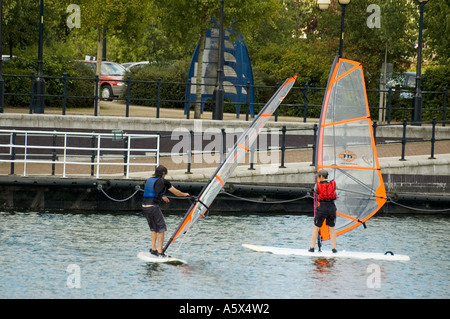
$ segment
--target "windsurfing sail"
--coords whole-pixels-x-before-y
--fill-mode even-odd
[[[335,180],[337,187],[337,199],[335,203],[337,208],[336,235],[340,235],[364,223],[376,213],[386,203],[386,193],[380,169],[375,143],[367,98],[362,65],[357,62],[336,57],[331,69],[320,118],[316,154],[316,170],[325,169],[329,172],[328,180]],[[320,230],[322,240],[329,239],[328,227],[324,224]]]
[[[196,201],[191,205],[180,224],[164,247],[164,251],[182,234],[186,233],[194,223],[204,216],[210,206],[237,166],[242,160],[253,144],[256,140],[258,135],[267,122],[294,85],[297,75],[287,79],[266,104],[251,124],[240,136],[231,150],[227,155],[225,159],[217,169],[207,184],[202,190]]]

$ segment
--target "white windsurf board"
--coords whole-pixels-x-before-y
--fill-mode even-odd
[[[137,256],[140,259],[147,262],[157,263],[161,263],[180,264],[186,264],[187,262],[183,260],[171,256],[165,257],[159,257],[154,255],[149,252],[139,252]]]
[[[242,246],[251,250],[261,252],[265,252],[272,253],[278,255],[290,255],[301,256],[329,258],[343,258],[366,259],[386,260],[391,261],[408,261],[410,260],[409,256],[403,255],[394,254],[390,252],[383,253],[363,252],[359,252],[347,251],[343,250],[336,253],[334,253],[331,251],[323,251],[319,252],[316,248],[315,252],[310,252],[306,249],[296,249],[292,248],[276,247],[257,245],[247,244],[243,244]]]

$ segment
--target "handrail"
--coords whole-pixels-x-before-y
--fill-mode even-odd
[[[11,174],[14,174],[14,164],[20,163],[24,166],[23,175],[27,177],[27,166],[31,164],[52,164],[52,175],[55,175],[55,165],[63,165],[62,177],[67,177],[67,166],[72,165],[91,165],[91,176],[94,176],[94,168],[96,168],[96,177],[100,178],[100,166],[124,166],[124,177],[129,178],[131,166],[158,166],[160,154],[160,134],[140,134],[117,132],[110,133],[45,131],[12,130],[0,130],[0,150],[9,149],[9,153],[0,152],[0,163],[11,163]],[[143,159],[153,159],[148,162],[132,162],[132,159]],[[4,143],[4,136],[8,136],[8,141]],[[113,162],[118,159],[123,159],[123,162]],[[51,160],[46,159],[51,156]]]
[[[156,80],[134,80],[128,77],[117,81],[125,84],[127,90],[119,97],[112,97],[113,100],[125,101],[125,117],[130,117],[131,102],[148,101],[152,106],[156,106],[156,118],[160,118],[160,109],[165,102],[170,107],[178,108],[183,105],[186,118],[190,116],[188,111],[195,104],[204,103],[200,101],[193,101],[182,92],[190,92],[191,81],[183,82],[163,81],[160,77]],[[62,81],[56,87],[64,87],[62,91],[41,94],[35,93],[34,83],[36,78],[34,72],[28,75],[3,74],[6,84],[13,78],[30,78],[26,83],[21,83],[20,87],[30,88],[28,92],[9,92],[7,84],[4,96],[18,96],[29,97],[30,114],[34,113],[34,104],[36,97],[58,99],[62,99],[62,115],[66,115],[67,99],[78,99],[94,101],[93,115],[98,116],[98,104],[102,99],[97,89],[93,90],[94,95],[70,95],[66,86],[72,81],[79,81],[92,82],[93,88],[101,84],[101,80],[98,75],[93,78],[87,77],[71,77],[66,74],[62,76],[43,76],[44,79]],[[385,89],[368,89],[367,93],[371,96],[375,94],[386,95],[386,104],[379,106],[379,98],[369,98],[369,106],[374,120],[377,116],[380,123],[385,122],[389,125],[393,121],[399,121],[403,118],[412,116],[413,109],[410,102],[411,97],[407,93],[412,93],[412,88],[399,86],[394,88],[390,87]],[[308,118],[318,117],[322,105],[323,95],[320,91],[326,89],[299,83],[298,86],[294,86],[289,98],[281,104],[280,108],[289,108],[294,116],[303,117],[303,122],[307,122]],[[443,127],[448,120],[447,117],[448,91],[446,87],[441,91],[421,91],[424,98],[423,103],[426,111],[436,118],[437,123],[442,123]],[[249,112],[254,116],[256,108],[265,104],[265,91],[272,91],[278,89],[278,83],[273,86],[267,85],[253,85],[249,83],[233,85],[237,87],[245,88],[248,93],[251,89],[261,91],[260,97],[251,102],[247,95],[246,101],[224,101],[225,105],[238,105],[236,117],[239,117],[241,107],[245,109],[246,120],[249,120]],[[131,90],[137,84],[148,84],[155,90],[145,91],[144,97]],[[278,109],[275,113],[275,121],[278,121]],[[211,86],[213,84],[199,84],[204,87]],[[435,101],[435,95],[443,97]],[[164,94],[166,87],[169,87],[168,93]],[[172,90],[179,90],[175,94]]]

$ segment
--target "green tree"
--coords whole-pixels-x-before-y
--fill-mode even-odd
[[[97,69],[96,74],[100,76],[101,70],[101,65],[103,50],[103,40],[104,36],[103,32],[106,27],[108,36],[117,36],[123,38],[132,38],[137,36],[143,29],[144,22],[148,17],[150,6],[149,2],[136,0],[106,0],[100,1],[78,0],[81,10],[83,34],[92,30],[96,30],[97,56]]]
[[[424,57],[433,64],[450,65],[450,2],[447,0],[433,0],[426,3],[424,10],[424,42],[426,45],[424,49]],[[419,17],[417,4],[415,4],[417,14],[415,14],[416,18],[415,21],[417,29],[418,27],[418,17]]]
[[[154,4],[157,9],[157,14],[160,20],[160,25],[172,40],[177,41],[180,46],[188,46],[193,49],[198,42],[199,44],[199,61],[203,60],[204,45],[206,37],[206,30],[211,27],[210,21],[212,17],[216,17],[217,22],[220,16],[220,1],[214,0],[193,0],[187,1],[173,0],[161,1],[155,0]],[[281,3],[277,0],[249,0],[245,1],[231,0],[226,0],[224,7],[224,29],[233,26],[234,30],[243,34],[255,27],[260,25],[262,20],[266,23],[271,21],[274,14],[278,11]],[[202,67],[202,63],[198,63],[197,78],[197,83],[201,83]],[[200,104],[196,102],[194,117],[200,119]],[[201,86],[197,85],[196,101],[200,101]]]
[[[344,26],[344,34],[343,57],[361,62],[364,66],[368,83],[377,86],[382,63],[387,55],[387,62],[393,63],[396,68],[405,69],[409,63],[409,59],[413,53],[412,46],[412,34],[408,31],[410,27],[409,23],[411,6],[407,1],[364,0],[352,1],[346,6]],[[316,23],[311,23],[312,27],[307,29],[309,39],[313,41],[333,40],[332,45],[333,51],[338,52],[341,18],[341,6],[335,0],[327,11],[314,10],[311,15],[316,18]]]
[[[14,50],[25,50],[31,47],[37,46],[38,36],[40,1],[32,0],[11,0],[9,1],[3,1],[3,42],[8,46],[8,55],[15,55]],[[45,0],[44,5],[44,40],[47,45],[56,40],[60,40],[64,38],[66,34],[60,19],[62,12],[59,8],[58,0]]]

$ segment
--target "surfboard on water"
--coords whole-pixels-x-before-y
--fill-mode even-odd
[[[147,262],[157,263],[161,263],[180,264],[186,264],[187,262],[183,260],[171,256],[165,257],[159,257],[149,253],[150,252],[139,252],[137,256],[140,259]]]
[[[336,236],[344,234],[361,225],[366,229],[366,222],[380,210],[387,201],[386,192],[379,164],[366,91],[363,69],[361,63],[336,56],[332,65],[324,98],[318,128],[314,158],[316,173],[325,168],[328,173],[328,180],[334,180],[336,184],[336,192],[337,198],[334,202],[337,210],[335,228]],[[306,249],[283,248],[245,244],[244,247],[261,252],[268,252],[280,255],[290,255],[320,257],[397,260],[409,261],[409,257],[390,253],[375,253],[339,251],[335,253],[324,251],[311,253]],[[325,220],[319,231],[318,247],[322,246],[321,242],[330,239],[330,232]],[[320,205],[314,195],[314,215]]]
[[[325,250],[320,252],[316,250],[315,252],[310,252],[306,249],[299,249],[280,247],[265,246],[259,245],[247,244],[243,244],[242,246],[251,250],[259,252],[265,252],[274,254],[279,255],[284,255],[301,256],[323,258],[342,258],[365,259],[370,259],[392,261],[409,261],[410,257],[406,255],[395,254],[389,251],[385,253],[363,252],[346,251],[344,250],[334,253],[330,251]]]

